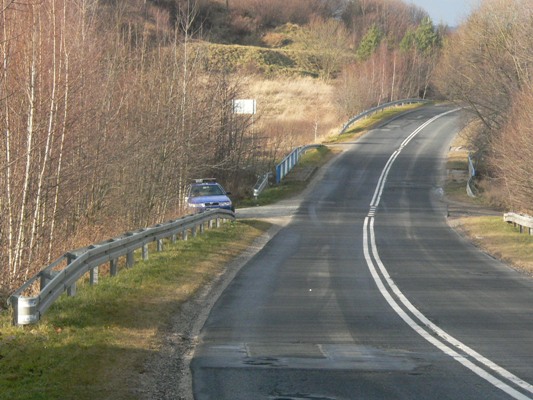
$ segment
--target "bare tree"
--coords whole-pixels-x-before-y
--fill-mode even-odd
[[[524,212],[533,215],[533,182],[531,178],[533,174],[533,165],[531,161],[533,154],[533,118],[530,111],[533,104],[533,97],[530,86],[517,96],[507,124],[500,134],[495,135],[492,143],[493,155],[490,159],[491,164],[498,182],[500,187],[506,189],[500,193],[504,196],[504,201],[507,207],[517,212]]]
[[[306,27],[302,36],[302,41],[304,46],[304,50],[314,54],[311,60],[316,65],[312,65],[311,69],[320,71],[321,77],[326,80],[333,78],[340,70],[342,65],[346,62],[347,54],[349,54],[349,36],[347,31],[342,23],[333,19],[323,19],[314,17]]]
[[[522,0],[503,1],[499,0],[485,0],[460,29],[449,38],[445,47],[444,54],[437,73],[437,82],[440,90],[449,97],[465,105],[481,122],[474,138],[477,159],[487,159],[487,175],[503,176],[493,157],[499,153],[502,157],[500,133],[508,123],[509,119],[508,113],[514,106],[516,95],[532,86],[530,72],[533,67],[531,53],[533,46],[531,38],[533,32],[530,21],[533,15],[533,7],[530,1]],[[497,142],[499,151],[495,151]],[[506,157],[515,157],[507,153]]]

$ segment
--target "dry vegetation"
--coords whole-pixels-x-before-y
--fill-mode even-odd
[[[478,185],[493,201],[518,211],[533,212],[531,174],[531,97],[532,5],[528,0],[485,0],[479,9],[451,36],[444,27],[435,27],[424,12],[399,0],[297,0],[282,8],[279,0],[214,0],[104,1],[28,0],[23,2],[1,1],[0,55],[3,61],[0,76],[0,124],[3,135],[0,148],[0,298],[40,268],[67,250],[181,214],[184,188],[190,178],[206,175],[215,176],[239,198],[246,197],[258,174],[264,173],[292,147],[330,136],[350,117],[371,106],[401,98],[435,95],[437,91],[469,108],[478,121],[469,148],[474,150],[483,179]],[[231,99],[256,98],[259,112],[254,116],[232,115]]]
[[[279,140],[289,147],[315,142],[339,129],[339,115],[334,103],[335,95],[334,88],[329,84],[309,78],[280,78],[275,80],[253,79],[245,91],[258,100],[261,129],[270,134],[279,136]]]
[[[21,2],[2,0],[0,7],[0,55],[3,61],[0,76],[0,124],[3,134],[0,149],[0,285],[0,298],[64,251],[181,214],[184,188],[190,178],[206,175],[217,177],[238,198],[246,195],[259,173],[264,173],[291,147],[326,137],[347,118],[371,105],[426,92],[440,44],[432,39],[440,36],[423,12],[398,0],[351,1],[337,0],[296,0],[292,2],[247,0],[132,0],[99,1],[29,0]],[[257,116],[232,115],[232,99],[253,97],[258,99]],[[423,38],[429,39],[429,46],[421,44]]]
[[[533,185],[531,181],[533,150],[531,146],[533,135],[530,110],[533,103],[531,92],[533,82],[530,72],[533,65],[531,54],[533,50],[532,30],[533,6],[529,0],[485,0],[456,33],[449,37],[438,69],[437,82],[443,93],[467,107],[477,119],[472,143],[481,180],[479,186],[493,202],[518,212],[533,213]]]

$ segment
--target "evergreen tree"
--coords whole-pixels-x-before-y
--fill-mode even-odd
[[[441,39],[430,18],[429,17],[423,19],[421,23],[415,32],[415,39],[417,50],[422,53],[427,55],[433,53],[437,49],[441,47]]]
[[[419,26],[414,30],[410,29],[405,35],[400,44],[400,49],[405,52],[416,49],[420,54],[429,55],[433,53],[442,46],[442,41],[438,32],[435,28],[430,18],[424,18]]]
[[[362,39],[360,44],[357,50],[356,54],[357,60],[364,61],[370,58],[370,57],[376,50],[379,46],[383,38],[383,33],[379,27],[374,24],[368,31]]]

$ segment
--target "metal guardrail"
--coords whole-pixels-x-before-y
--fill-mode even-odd
[[[320,147],[322,145],[307,145],[309,146],[297,147],[278,164],[275,169],[276,173],[276,183],[279,184],[283,179],[297,164],[302,154],[311,149]],[[426,103],[430,101],[422,99],[404,99],[383,104],[365,111],[352,118],[344,125],[339,134],[343,134],[349,127],[357,121],[387,108],[407,104]],[[256,184],[253,189],[254,193],[254,197],[258,197],[268,182],[269,175],[267,174],[262,177]]]
[[[379,106],[374,107],[359,114],[353,117],[344,125],[339,133],[339,136],[347,131],[349,127],[359,120],[390,107],[400,106],[407,104],[426,103],[430,101],[423,99],[404,99],[402,100],[395,101],[393,102],[385,103]]]
[[[255,185],[253,189],[253,195],[257,200],[257,198],[266,187],[268,184],[269,179],[273,173],[269,172],[259,178]]]
[[[182,218],[124,234],[97,244],[71,251],[62,256],[34,276],[9,297],[8,303],[13,309],[13,325],[23,325],[36,323],[55,301],[66,291],[69,296],[74,296],[76,292],[76,282],[86,274],[90,274],[90,284],[96,284],[98,280],[98,267],[110,261],[110,276],[116,275],[119,257],[126,256],[126,267],[131,268],[134,264],[134,251],[141,248],[143,261],[148,259],[148,243],[156,241],[158,252],[163,250],[163,239],[170,238],[175,241],[179,233],[184,241],[188,239],[189,230],[194,238],[198,232],[203,233],[206,225],[211,229],[214,224],[219,228],[221,220],[235,219],[234,213],[228,210],[216,209]],[[39,295],[27,297],[23,294],[38,283],[40,288]],[[62,269],[58,269],[63,264],[67,265]]]
[[[324,146],[320,144],[313,144],[295,148],[292,152],[281,161],[276,167],[276,183],[279,184],[284,177],[297,165],[302,155],[306,152],[312,149],[316,149]]]
[[[533,235],[533,217],[526,215],[514,213],[505,213],[503,218],[505,222],[513,223],[515,227],[519,226],[520,233],[524,233],[527,227],[529,235]]]
[[[473,181],[476,175],[476,170],[470,153],[468,157],[469,177],[466,188],[467,194],[469,197],[473,198],[477,197],[472,186]]]

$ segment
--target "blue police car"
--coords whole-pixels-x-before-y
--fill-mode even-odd
[[[230,210],[234,212],[235,210],[231,200],[228,196],[231,192],[226,192],[222,186],[213,178],[204,178],[200,179],[194,179],[187,189],[186,196],[186,200],[189,212],[193,213],[197,213],[212,209],[216,209],[218,208]]]

